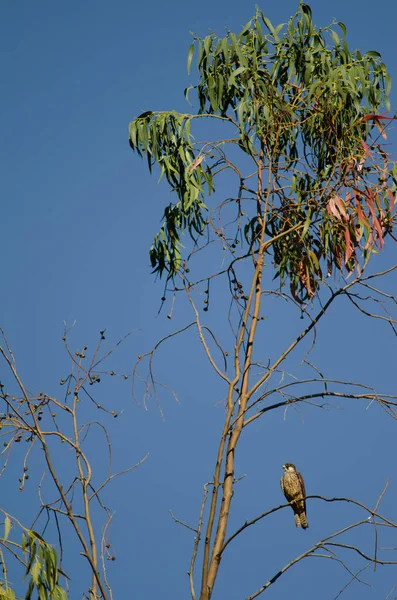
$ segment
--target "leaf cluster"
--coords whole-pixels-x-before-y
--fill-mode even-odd
[[[162,225],[150,251],[151,264],[156,272],[172,277],[181,270],[181,236],[186,229],[195,244],[207,227],[204,183],[212,192],[215,178],[227,168],[239,175],[238,210],[247,217],[243,238],[249,245],[241,253],[256,255],[260,242],[260,224],[265,220],[268,239],[268,252],[272,252],[276,278],[289,282],[292,293],[297,300],[304,301],[313,297],[324,275],[324,264],[329,275],[333,269],[350,271],[365,265],[373,251],[378,251],[395,225],[394,206],[397,174],[378,138],[386,138],[385,124],[392,119],[380,113],[382,107],[389,111],[390,77],[379,53],[371,50],[361,54],[358,50],[350,51],[346,39],[346,26],[339,22],[319,29],[313,24],[310,6],[300,3],[296,13],[290,20],[275,27],[259,9],[238,35],[230,31],[222,38],[214,34],[195,39],[188,52],[188,71],[197,47],[198,83],[184,91],[187,97],[191,89],[196,90],[199,107],[196,115],[179,114],[174,112],[145,113],[130,123],[130,145],[140,155],[146,154],[150,170],[156,162],[179,200],[166,208]],[[211,118],[234,127],[232,138],[194,143],[190,131],[191,120]],[[229,159],[226,152],[218,149],[227,145],[240,147],[253,166],[247,175],[242,174],[234,152]],[[245,182],[254,177],[260,182],[254,189]],[[229,236],[235,239],[239,231],[234,231]]]
[[[39,600],[67,600],[67,595],[64,589],[58,584],[60,575],[56,550],[48,544],[45,541],[41,536],[32,530],[28,530],[27,533],[22,533],[22,548],[27,557],[26,576],[30,575],[28,587],[25,598],[25,600],[30,600],[35,589],[37,589]]]
[[[4,525],[4,534],[0,541],[0,545],[21,562],[25,568],[25,580],[28,576],[28,585],[24,600],[30,600],[36,590],[39,600],[67,600],[67,595],[63,587],[59,585],[60,575],[66,576],[58,567],[58,559],[56,550],[43,539],[37,532],[23,527],[14,519],[5,514]],[[0,600],[16,600],[15,592],[9,585],[4,555],[2,550],[0,550],[1,561],[3,566],[3,577],[0,582]],[[9,539],[12,525],[22,527],[22,540],[20,544]]]
[[[176,193],[178,201],[166,207],[164,214],[164,221],[150,251],[150,259],[154,272],[167,270],[171,277],[179,270],[181,264],[180,241],[180,232],[187,229],[193,239],[203,233],[205,226],[204,213],[207,209],[204,199],[204,185],[210,195],[213,190],[213,184],[210,170],[201,164],[200,157],[195,156],[190,128],[191,116],[181,115],[174,111],[167,113],[145,112],[130,124],[130,146],[141,155],[146,155],[150,172],[156,162],[161,169],[160,180],[165,177],[172,191]]]

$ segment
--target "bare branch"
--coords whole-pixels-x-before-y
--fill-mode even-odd
[[[310,495],[305,497],[305,500],[316,499],[324,501],[328,503],[337,502],[341,502],[350,503],[359,507],[366,511],[371,517],[376,517],[382,521],[390,527],[397,528],[397,524],[379,514],[362,503],[347,497],[339,497],[329,498],[318,495]],[[290,506],[290,503],[280,505],[269,510],[249,521],[247,521],[227,539],[223,546],[221,554],[222,554],[231,541],[247,528],[273,513]]]
[[[181,525],[190,530],[196,533],[198,533],[198,530],[194,528],[182,521],[176,518],[173,514],[170,508],[169,511],[169,512],[172,518],[176,523]]]

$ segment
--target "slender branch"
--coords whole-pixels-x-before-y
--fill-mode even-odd
[[[204,493],[199,518],[197,530],[196,529],[197,534],[194,540],[194,544],[193,551],[190,563],[189,574],[188,572],[189,577],[190,589],[192,600],[196,600],[196,596],[194,582],[194,568],[200,541],[201,539],[201,533],[203,521],[204,513],[205,506],[208,494],[208,487],[207,489],[208,483],[204,485]]]
[[[185,289],[191,305],[195,315],[195,320],[199,337],[204,349],[206,355],[211,365],[220,378],[230,384],[230,380],[219,368],[215,362],[212,356],[204,336],[203,332],[203,328],[201,324],[199,314],[191,295],[189,288],[186,285]]]
[[[397,399],[397,396],[392,396],[376,394],[357,394],[338,392],[324,391],[289,399],[264,408],[244,422],[244,427],[246,426],[267,412],[283,406],[291,405],[300,402],[304,402],[311,399],[330,397],[356,399],[365,399],[378,402],[383,408],[385,404],[392,412],[390,414],[397,419],[397,413],[390,408],[392,406],[397,406],[397,402],[393,402],[390,398]]]
[[[28,425],[31,431],[36,435],[40,442],[45,456],[46,463],[54,483],[58,491],[66,509],[68,517],[74,529],[83,548],[83,554],[87,559],[90,565],[94,582],[94,589],[98,586],[102,595],[104,600],[108,600],[108,596],[103,584],[99,573],[97,569],[97,564],[94,556],[91,555],[88,547],[80,528],[77,523],[75,516],[63,490],[51,460],[50,452],[44,435],[40,428],[35,411],[33,409],[29,397],[23,384],[17,372],[15,367],[2,347],[0,345],[0,352],[7,362],[27,404],[29,412],[34,424],[33,426]]]
[[[397,524],[384,517],[378,513],[360,502],[346,497],[337,497],[329,498],[318,495],[310,495],[305,497],[305,500],[316,499],[329,503],[336,502],[341,502],[353,504],[361,508],[373,517],[376,517],[389,526],[397,529]],[[243,531],[269,515],[279,511],[280,510],[290,506],[290,503],[286,503],[273,508],[265,512],[251,520],[247,521],[228,538],[224,544],[221,552],[221,556],[230,542],[234,539]]]
[[[196,533],[198,533],[198,530],[192,527],[184,522],[180,520],[175,517],[170,509],[169,510],[170,515],[175,522]]]
[[[324,548],[326,546],[338,546],[357,551],[365,559],[373,562],[373,559],[367,556],[354,546],[342,545],[327,540],[337,537],[346,532],[362,525],[366,525],[370,524],[367,520],[363,520],[348,526],[325,538],[313,546],[308,550],[298,556],[287,564],[281,569],[270,579],[254,593],[246,598],[246,600],[253,600],[263,593],[265,591],[273,584],[288,570],[293,566],[305,558],[310,556],[324,558],[330,558],[327,556],[315,554],[316,550]],[[397,564],[397,562],[383,561],[377,561],[381,564]]]

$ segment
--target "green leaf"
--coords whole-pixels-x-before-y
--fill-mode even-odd
[[[189,75],[190,73],[191,64],[194,52],[194,41],[190,46],[188,51],[187,66],[187,71]]]
[[[39,578],[41,570],[41,565],[37,558],[37,556],[33,566],[30,571],[30,573],[34,582],[36,585],[37,586],[39,582]]]
[[[262,40],[263,36],[262,30],[259,19],[257,17],[255,20],[255,27],[257,34],[258,37],[260,41]]]
[[[44,556],[46,564],[46,577],[48,586],[51,592],[53,590],[58,580],[57,558],[57,554],[55,548],[50,547],[44,551]]]
[[[306,4],[302,3],[301,6],[302,13],[306,14],[311,20],[312,17],[312,12],[310,6]]]
[[[386,96],[388,96],[390,92],[391,88],[391,78],[389,74],[387,73],[384,74],[385,88],[385,92]]]
[[[58,585],[56,585],[51,595],[51,599],[54,600],[68,600],[68,597],[65,590],[61,587]]]
[[[278,35],[279,33],[285,25],[285,23],[281,23],[275,28],[274,32],[274,36],[277,42],[279,40]]]
[[[224,81],[222,76],[219,76],[218,79],[218,86],[217,93],[218,99],[220,104],[222,104],[223,93],[224,87]]]
[[[145,112],[139,115],[136,120],[141,119],[148,119],[146,118],[153,115],[153,111],[145,111]]]
[[[184,94],[185,98],[188,103],[191,104],[190,99],[189,101],[188,95],[191,89],[194,89],[194,87],[193,85],[189,85],[186,89],[185,87]]]
[[[245,35],[246,35],[250,28],[251,27],[252,19],[243,27],[243,28],[238,36],[238,40],[239,39]]]
[[[305,223],[301,236],[302,241],[306,235],[311,223],[311,211],[309,210]]]
[[[294,194],[296,190],[297,179],[297,175],[295,173],[292,175],[291,182],[291,194]]]
[[[340,28],[342,31],[343,37],[346,37],[347,31],[346,25],[342,22],[338,22],[337,24]]]
[[[25,596],[25,600],[30,600],[33,592],[34,590],[34,582],[32,578],[31,577],[29,583]]]
[[[35,558],[36,554],[36,542],[29,539],[29,559],[26,570],[26,574],[28,574]]]
[[[318,259],[314,252],[312,250],[308,249],[308,255],[310,259],[316,270],[319,270],[320,268]]]
[[[11,526],[11,521],[7,514],[5,517],[4,526],[4,540],[5,542],[8,538]]]
[[[43,584],[39,584],[38,589],[39,596],[39,600],[48,600],[48,597],[47,592],[44,585]]]
[[[273,34],[275,33],[275,29],[271,23],[269,19],[262,14],[262,19],[265,25],[269,31]]]
[[[339,37],[335,31],[331,30],[330,33],[331,37],[334,42],[336,46],[339,46],[340,42],[340,38]]]
[[[246,67],[242,66],[239,67],[233,71],[228,80],[228,86],[230,86],[235,83],[235,81],[236,77],[245,71],[246,71]]]

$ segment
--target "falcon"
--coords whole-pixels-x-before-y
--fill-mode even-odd
[[[291,463],[286,463],[283,465],[284,473],[281,479],[281,488],[288,502],[290,502],[294,513],[296,526],[297,528],[301,527],[304,529],[308,528],[308,524],[306,514],[306,503],[304,499],[306,495],[304,480],[301,474],[296,471],[296,467]]]

